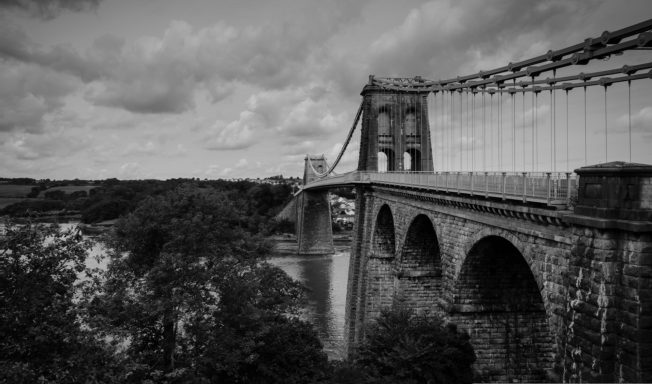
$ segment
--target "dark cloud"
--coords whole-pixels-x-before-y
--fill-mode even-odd
[[[563,48],[549,45],[561,43],[548,41],[552,36],[572,39],[572,33],[578,34],[577,40],[582,41],[586,32],[578,22],[596,7],[596,1],[565,1],[559,0],[545,1],[523,0],[467,1],[449,1],[428,2],[411,11],[400,26],[386,33],[371,46],[372,60],[372,71],[381,76],[406,76],[423,75],[427,77],[444,78],[467,74],[459,71],[475,71],[504,65],[510,60],[518,60],[544,53],[551,48]],[[559,36],[557,30],[569,30],[569,34]],[[572,44],[578,41],[572,40],[563,44]]]
[[[32,16],[47,20],[55,18],[63,11],[84,12],[82,11],[96,10],[102,0],[0,0],[0,8],[20,10],[26,12]]]

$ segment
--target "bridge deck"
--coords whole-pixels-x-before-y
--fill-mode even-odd
[[[577,194],[577,176],[570,173],[532,172],[513,173],[507,172],[365,172],[356,171],[348,173],[321,179],[305,185],[303,190],[323,189],[364,184],[378,184],[432,190],[448,193],[464,194],[484,198],[498,198],[506,200],[535,203],[559,207],[567,207]]]

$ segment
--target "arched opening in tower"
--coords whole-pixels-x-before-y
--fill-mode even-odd
[[[416,148],[409,148],[404,155],[404,163],[406,166],[406,170],[414,172],[422,171],[421,152]]]
[[[388,161],[387,156],[384,152],[380,151],[382,152],[378,152],[378,172],[387,172],[388,168]]]
[[[430,219],[425,215],[418,215],[409,226],[401,252],[397,275],[399,292],[397,298],[420,313],[441,313],[442,309],[435,304],[440,301],[442,268],[439,245],[434,227]]]
[[[378,172],[390,172],[395,170],[395,159],[394,150],[387,148],[381,148],[378,154]]]
[[[477,357],[476,366],[484,377],[492,381],[505,381],[534,382],[546,380],[546,372],[552,368],[552,340],[548,325],[546,312],[537,283],[527,263],[517,248],[506,239],[496,236],[488,236],[476,243],[469,252],[462,267],[454,292],[454,306],[451,320],[469,331]]]
[[[406,171],[412,171],[413,169],[413,162],[411,154],[409,151],[407,151],[403,153],[403,170]]]

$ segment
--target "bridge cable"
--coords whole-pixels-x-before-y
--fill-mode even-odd
[[[489,148],[489,155],[491,166],[490,168],[493,170],[493,161],[494,155],[493,157],[494,145],[494,129],[493,122],[494,124],[493,117],[493,93],[490,93],[490,138],[491,142]]]
[[[553,124],[554,118],[553,113],[554,109],[553,102],[553,91],[554,90],[550,89],[550,141],[550,160],[551,172],[554,168],[553,162],[554,156],[553,158],[554,137],[554,131]]]
[[[556,91],[553,89],[551,89],[552,102],[551,119],[552,126],[551,124],[552,131],[551,132],[552,136],[551,145],[551,171],[556,173],[557,159],[557,150],[556,143],[557,139],[556,130],[557,125],[556,124]],[[556,78],[556,68],[553,71],[553,79]],[[554,85],[555,83],[550,84]]]
[[[632,160],[632,137],[631,116],[631,80],[628,80],[628,124],[629,146],[629,161],[631,164]]]
[[[587,111],[587,87],[585,86],[583,87],[584,91],[584,164],[586,167],[587,163]]]
[[[482,130],[482,138],[483,148],[482,152],[483,156],[483,171],[487,172],[486,150],[486,112],[485,97],[485,93],[482,93],[482,102],[483,114],[482,119],[483,117]]]
[[[566,141],[565,145],[566,151],[566,172],[570,171],[569,160],[569,90],[566,90]]]
[[[477,170],[475,168],[475,123],[476,125],[475,116],[475,98],[476,94],[474,91],[472,94],[472,116],[471,137],[471,143],[472,147],[471,156],[471,170],[473,171]]]
[[[453,144],[454,128],[453,130],[454,124],[453,114],[454,108],[454,96],[452,91],[449,91],[450,95],[450,117],[449,144],[448,142],[449,150],[449,171],[453,170],[454,164],[454,155]]]
[[[308,154],[308,161],[309,165],[314,173],[320,178],[324,177],[333,172],[334,168],[337,166],[343,155],[351,139],[357,125],[363,109],[364,99],[360,104],[353,123],[349,131],[346,139],[334,163],[329,167],[327,171],[323,172],[317,172],[312,163],[310,156]]]
[[[501,91],[500,96],[500,108],[498,111],[498,127],[499,131],[498,136],[498,170],[501,171],[503,170],[503,161],[505,146],[503,142],[505,134],[503,131],[503,123],[505,119],[505,112],[503,109],[503,94]]]
[[[534,145],[535,153],[535,171],[539,172],[539,165],[538,167],[539,157],[539,146],[538,148],[539,142],[538,121],[538,93],[535,93],[535,99],[536,103],[535,112],[535,127],[534,125],[535,133],[535,147]]]
[[[525,165],[526,161],[526,150],[525,152],[526,144],[526,135],[525,114],[525,93],[524,91],[520,94],[522,94],[522,170],[524,173],[526,169]]]
[[[602,87],[604,87],[604,106],[605,126],[605,162],[608,162],[608,142],[607,121],[607,86],[606,84]]]
[[[515,172],[516,162],[516,114],[515,110],[516,110],[515,100],[516,98],[514,93],[511,93],[512,103],[512,171]],[[515,79],[513,82],[515,88]]]
[[[464,128],[463,113],[463,92],[460,91],[460,139],[459,164],[460,164],[458,173],[459,171],[460,173],[463,169],[463,132]]]
[[[531,118],[532,122],[531,129],[531,165],[532,172],[535,172],[535,92],[532,92],[531,105],[532,112],[531,113]],[[532,82],[534,82],[534,75],[532,78]]]

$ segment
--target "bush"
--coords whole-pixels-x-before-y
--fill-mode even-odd
[[[94,223],[106,220],[115,219],[130,211],[131,207],[131,203],[128,201],[120,199],[113,199],[109,200],[103,200],[85,209],[82,213],[82,222],[87,223]]]
[[[475,355],[466,333],[458,331],[454,324],[445,324],[438,318],[419,316],[408,310],[401,309],[394,311],[383,311],[375,324],[371,326],[364,341],[353,360],[354,365],[367,375],[369,382],[376,383],[388,382],[403,383],[471,383],[473,378],[472,364],[475,360]]]
[[[26,216],[37,211],[39,213],[44,212],[61,210],[65,208],[65,203],[58,200],[33,200],[31,201],[23,201],[9,205],[0,211],[2,214],[14,217],[19,216]]]

